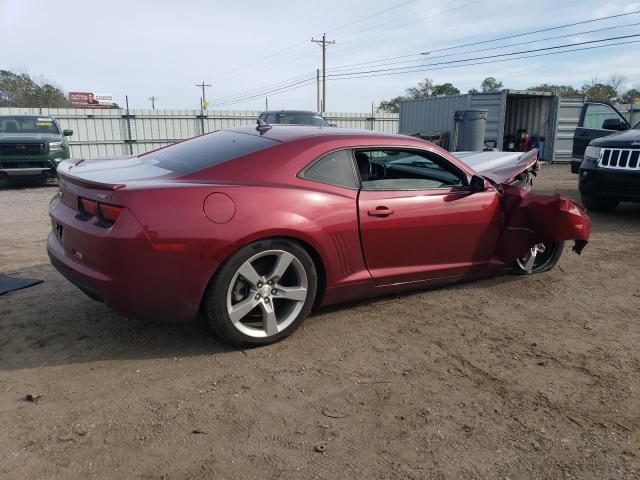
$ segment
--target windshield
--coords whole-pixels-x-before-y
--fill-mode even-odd
[[[639,122],[632,128],[635,129],[639,129],[640,131],[640,122]]]
[[[40,116],[0,116],[0,133],[34,133],[59,134],[60,132],[53,118]]]
[[[157,150],[140,155],[141,159],[157,167],[174,172],[183,173],[193,172],[213,165],[276,145],[277,141],[258,136],[230,131],[216,131]]]
[[[319,115],[311,113],[299,112],[294,112],[290,113],[285,112],[277,114],[278,119],[277,123],[280,124],[306,125],[323,126],[331,126],[324,118]]]

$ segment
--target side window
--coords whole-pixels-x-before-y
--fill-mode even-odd
[[[261,114],[259,117],[260,120],[262,121],[266,121],[267,115],[268,114]]]
[[[467,179],[465,174],[445,159],[434,153],[422,151],[387,149],[378,149],[374,150],[361,150],[354,153],[363,189],[368,190],[382,189],[387,190],[408,190],[442,188],[467,185]]]
[[[611,119],[620,119],[619,115],[612,109],[608,106],[603,104],[587,104],[582,127],[590,129],[603,129],[603,121]]]
[[[350,152],[345,150],[340,150],[328,154],[321,158],[305,169],[300,176],[305,179],[312,180],[323,183],[352,188],[358,187],[354,171]]]
[[[265,121],[269,124],[274,124],[278,123],[277,120],[277,115],[273,113],[271,113],[267,115],[267,120]]]

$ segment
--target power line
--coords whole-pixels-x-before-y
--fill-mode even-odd
[[[433,50],[430,50],[430,53],[453,50],[454,49],[470,46],[478,45],[502,40],[515,38],[534,34],[535,33],[540,33],[580,25],[616,18],[632,15],[640,13],[640,10],[630,12],[602,17],[594,19],[586,20],[572,23],[558,26],[550,27],[534,31],[506,36],[495,39],[465,44]]]
[[[263,85],[259,87],[255,87],[250,89],[232,94],[222,97],[216,99],[214,103],[226,102],[227,100],[231,100],[237,97],[241,97],[245,95],[253,93],[259,90],[272,88],[280,86],[283,84],[303,79],[305,79],[314,73],[309,72],[305,74],[300,75],[276,82],[272,84]]]
[[[624,36],[612,37],[604,39],[581,42],[556,46],[533,49],[494,55],[485,56],[442,62],[429,63],[415,66],[416,67],[399,67],[384,69],[370,70],[332,74],[329,77],[338,77],[359,74],[375,73],[402,70],[409,68],[415,68],[436,65],[441,65],[493,58],[544,51],[575,46],[584,45],[609,41],[640,37],[640,34],[633,34]]]
[[[370,15],[364,17],[358,20],[356,20],[332,29],[327,31],[334,32],[355,24],[360,23],[364,21],[387,12],[394,10],[410,3],[414,3],[418,0],[410,0],[403,2],[392,7],[384,9]]]
[[[618,25],[597,29],[556,36],[549,37],[511,44],[479,49],[469,50],[443,55],[433,56],[429,55],[428,60],[440,58],[447,58],[464,54],[482,52],[530,44],[543,42],[556,39],[566,38],[616,29],[620,29],[628,27],[640,25],[640,21],[632,24]],[[395,62],[381,63],[377,61],[364,62],[347,66],[336,67],[330,70],[332,72],[357,69],[360,66],[368,64],[377,64],[374,66],[384,66],[420,62],[424,61],[427,52],[417,54],[407,55],[404,57],[413,56],[420,56],[421,58],[413,60],[404,60]]]
[[[415,73],[426,71],[435,71],[456,68],[488,64],[499,63],[523,59],[543,57],[547,56],[558,55],[580,51],[584,51],[616,46],[640,43],[640,40],[632,40],[632,41],[612,43],[611,44],[586,47],[556,52],[548,52],[539,54],[529,55],[504,59],[477,62],[431,68],[420,68],[399,72],[381,73],[339,78],[328,78],[332,81],[349,80],[353,79],[364,78],[387,76]]]
[[[234,104],[239,103],[256,98],[260,98],[266,94],[271,94],[282,93],[286,91],[292,90],[306,86],[314,84],[316,81],[315,75],[309,79],[297,82],[266,92],[262,92],[251,95],[226,102],[216,104],[217,106],[221,106]]]
[[[260,63],[270,58],[272,58],[282,53],[300,46],[305,45],[307,41],[303,39],[303,41],[298,42],[256,59],[245,64],[230,70],[218,78],[225,78],[232,74],[245,69],[258,63]],[[361,22],[387,12],[401,7],[410,3],[413,3],[418,0],[408,0],[391,7],[387,8],[353,21],[334,28],[328,31],[333,32]]]
[[[362,40],[372,36],[380,36],[381,32],[398,29],[399,27],[403,27],[440,15],[481,3],[486,0],[476,0],[447,9],[437,11],[430,15],[424,16],[426,17],[415,18],[415,15],[407,15],[375,25],[364,30],[374,30],[374,31],[343,41],[342,44],[349,44],[355,41],[362,41]],[[383,29],[379,28],[396,22],[408,17],[414,18],[411,21],[399,23],[389,28]],[[346,52],[350,52],[358,49],[360,47],[355,45],[355,48],[347,49]],[[450,0],[441,4],[443,5],[456,0]],[[434,8],[430,7],[422,10],[431,10]],[[345,49],[340,51],[345,54]]]
[[[422,56],[428,53],[434,53],[456,49],[469,46],[474,46],[501,41],[502,40],[531,35],[547,31],[567,28],[581,24],[590,23],[637,14],[640,13],[640,10],[637,11],[629,12],[623,14],[601,17],[594,19],[566,24],[561,25],[548,28],[540,29],[513,35],[495,38],[482,41],[463,44],[457,46],[431,50],[428,52],[423,52],[390,57],[352,64],[335,67],[333,70],[343,69],[350,67],[376,63],[388,60],[394,60],[403,58],[407,58],[415,56]],[[429,57],[432,58],[439,58],[437,57]],[[612,28],[616,27],[608,27]]]

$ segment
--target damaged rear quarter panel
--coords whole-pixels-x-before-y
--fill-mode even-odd
[[[588,242],[591,229],[591,221],[584,208],[564,195],[546,195],[532,193],[523,188],[516,186],[503,186],[504,196],[505,228],[498,247],[497,256],[505,262],[511,262],[518,258],[523,257],[532,246],[539,243],[549,243],[570,240],[575,240],[574,251],[579,254]]]

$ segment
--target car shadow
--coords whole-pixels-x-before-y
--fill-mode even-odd
[[[48,264],[43,264],[7,273],[13,276],[39,278],[45,281],[41,284],[0,296],[0,371],[109,360],[184,357],[215,354],[235,350],[214,337],[203,320],[186,323],[169,323],[142,321],[123,317],[115,313],[107,306],[91,300],[65,279]]]
[[[65,279],[47,263],[7,273],[14,276],[40,278],[44,283],[25,289],[12,292],[0,297],[0,371],[7,371],[110,360],[165,359],[216,355],[240,350],[222,342],[211,333],[203,318],[187,323],[169,323],[158,321],[143,321],[124,317],[114,312],[106,305],[91,300]],[[322,321],[323,317],[338,312],[413,295],[419,295],[424,289],[411,292],[388,295],[351,303],[319,308],[313,311],[307,322]],[[429,289],[436,290],[449,288],[455,289],[470,281]],[[497,278],[490,278],[484,281],[494,282]],[[499,281],[509,281],[508,277]]]

